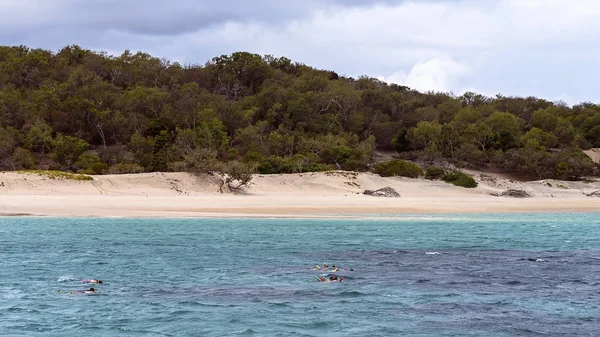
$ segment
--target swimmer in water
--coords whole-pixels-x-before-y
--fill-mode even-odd
[[[81,281],[84,283],[94,283],[100,284],[104,283],[100,280],[96,279],[85,279]]]
[[[89,290],[81,290],[71,291],[65,292],[68,294],[92,294],[96,293],[96,292],[95,288],[89,288]],[[62,292],[62,290],[58,291],[61,292]]]
[[[336,275],[331,275],[327,278],[322,276],[315,276],[316,279],[322,282],[342,282],[343,278],[343,276],[338,278]]]

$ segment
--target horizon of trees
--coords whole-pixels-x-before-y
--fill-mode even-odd
[[[575,179],[598,173],[598,167],[581,150],[600,146],[600,106],[591,102],[570,106],[533,97],[488,97],[469,92],[460,96],[437,92],[425,93],[365,76],[354,78],[340,76],[333,71],[321,70],[285,58],[241,52],[215,57],[203,65],[182,65],[141,52],[126,51],[117,57],[72,45],[55,52],[21,46],[0,46],[0,170],[51,169],[99,174],[165,171],[214,171],[277,173],[292,173],[335,169],[359,171],[372,170],[374,150],[396,150],[401,158],[427,163],[449,163],[462,167],[493,169],[535,178]]]

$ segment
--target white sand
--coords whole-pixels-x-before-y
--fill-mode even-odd
[[[93,181],[54,180],[39,175],[8,172],[1,172],[0,177],[0,215],[92,216],[157,217],[359,217],[383,215],[417,213],[537,212],[579,212],[600,211],[600,198],[585,195],[600,189],[600,182],[566,182],[549,180],[521,183],[502,178],[475,174],[476,178],[480,184],[478,188],[468,189],[453,186],[440,181],[402,178],[383,178],[373,174],[340,172],[285,175],[256,175],[245,195],[236,195],[229,193],[219,193],[219,178],[206,175],[198,177],[184,173],[159,173],[95,176]],[[378,198],[361,194],[366,189],[377,189],[387,186],[394,188],[401,194],[402,198]],[[502,192],[509,188],[523,189],[534,195],[534,198],[522,199],[490,196],[492,192]]]
[[[596,163],[600,163],[600,148],[595,148],[588,150],[584,151],[585,154],[589,156],[592,160],[592,161]]]

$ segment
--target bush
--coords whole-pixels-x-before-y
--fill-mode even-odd
[[[66,180],[85,181],[89,181],[93,180],[93,177],[83,174],[75,174],[73,173],[54,170],[21,170],[20,173],[30,174],[34,174],[48,178],[54,180]]]
[[[84,153],[79,156],[75,164],[76,167],[81,170],[86,170],[91,169],[94,164],[99,163],[101,162],[100,158],[95,154],[91,153]]]
[[[122,163],[109,167],[109,173],[112,174],[125,174],[140,173],[145,172],[144,168],[136,164]]]
[[[426,169],[425,174],[425,178],[431,180],[435,180],[440,179],[444,176],[445,172],[445,170],[441,167],[435,166],[431,166]]]
[[[258,164],[257,168],[257,172],[261,174],[277,174],[294,173],[315,172],[331,170],[333,168],[328,165],[311,161],[308,157],[301,155],[297,155],[291,158],[288,157],[270,156]]]
[[[376,173],[383,177],[396,176],[400,176],[414,178],[424,175],[423,170],[416,165],[412,163],[401,160],[392,160],[392,161],[380,163],[376,164],[374,168]]]
[[[259,163],[263,161],[265,159],[263,155],[257,152],[253,151],[249,151],[244,155],[243,160],[244,163],[250,163],[254,162]]]
[[[188,172],[190,168],[191,164],[185,161],[174,161],[176,162],[171,162],[167,164],[167,170],[170,172]]]
[[[23,148],[18,147],[13,151],[12,159],[16,166],[20,169],[31,169],[35,168],[36,162],[35,164],[35,159],[31,152]]]
[[[101,162],[97,162],[97,163],[92,164],[89,169],[95,174],[97,175],[104,174],[108,169],[108,165],[105,163]]]
[[[456,186],[468,188],[476,188],[478,185],[474,178],[467,174],[459,171],[451,171],[444,174],[443,179],[446,183],[450,183]]]

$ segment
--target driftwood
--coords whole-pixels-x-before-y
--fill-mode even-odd
[[[587,196],[590,197],[600,197],[600,190],[598,190],[591,193],[585,195]]]
[[[529,198],[533,196],[529,193],[523,190],[513,189],[509,189],[501,193],[492,193],[492,195],[497,196],[507,197],[520,198]]]
[[[400,194],[394,189],[390,187],[386,187],[376,190],[365,190],[362,194],[378,197],[399,198]]]

